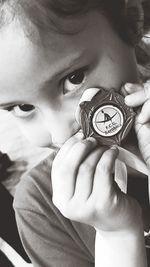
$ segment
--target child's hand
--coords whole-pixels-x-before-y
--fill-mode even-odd
[[[53,201],[55,205],[66,218],[88,224],[100,230],[109,231],[124,231],[136,228],[137,222],[140,217],[140,209],[136,201],[123,193],[118,187],[113,178],[113,167],[118,154],[118,148],[112,148],[107,150],[103,147],[98,147],[95,139],[91,138],[83,139],[82,134],[78,133],[67,141],[60,150],[56,156],[53,163],[52,170]]]
[[[126,84],[125,87],[126,91],[130,95],[126,96],[125,101],[128,106],[133,107],[139,107],[138,113],[135,120],[135,128],[137,135],[140,150],[144,160],[147,165],[149,172],[150,170],[150,81],[142,85],[138,84]]]

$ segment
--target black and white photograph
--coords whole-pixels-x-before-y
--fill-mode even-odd
[[[150,0],[0,0],[0,215],[0,267],[150,267]]]

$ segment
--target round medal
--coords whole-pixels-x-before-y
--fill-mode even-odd
[[[85,136],[85,137],[92,136],[97,139],[101,143],[105,145],[111,145],[116,144],[120,145],[121,141],[126,137],[131,128],[133,124],[135,114],[132,109],[127,106],[124,101],[124,97],[117,92],[113,89],[109,90],[110,91],[101,88],[92,99],[91,101],[85,101],[80,104],[81,127]]]
[[[100,135],[106,137],[112,136],[116,134],[120,131],[123,126],[124,119],[123,114],[120,109],[112,105],[106,105],[99,107],[94,114],[92,120],[93,127],[96,132]]]

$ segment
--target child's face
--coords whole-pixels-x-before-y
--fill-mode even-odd
[[[49,33],[47,45],[37,44],[31,41],[24,35],[20,25],[15,21],[3,28],[0,33],[0,107],[11,110],[23,132],[30,140],[40,146],[60,146],[71,136],[79,130],[79,126],[75,120],[75,112],[80,98],[84,90],[91,87],[96,87],[103,86],[109,89],[113,87],[118,90],[123,82],[136,80],[136,72],[133,51],[118,38],[115,32],[105,18],[97,12],[92,11],[81,20],[82,29],[78,33],[71,35],[65,35],[54,32]]]

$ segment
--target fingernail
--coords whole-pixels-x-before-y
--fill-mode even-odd
[[[111,146],[110,150],[112,150],[115,156],[116,157],[117,157],[119,153],[119,149],[118,149],[117,145],[112,145],[114,146]]]
[[[125,103],[128,105],[132,104],[131,103],[131,100],[130,95],[127,95],[124,99]]]
[[[118,151],[118,146],[116,145],[112,145],[110,148],[110,149]]]
[[[75,136],[79,138],[84,138],[84,135],[82,131],[80,131],[76,133]]]
[[[124,86],[122,86],[120,90],[120,92],[124,97],[128,95],[127,91],[126,91]]]
[[[126,83],[124,86],[126,91],[129,92],[131,92],[131,90],[133,86],[134,85],[130,83]]]
[[[94,143],[97,143],[97,140],[93,137],[88,137],[87,140],[89,140]]]

